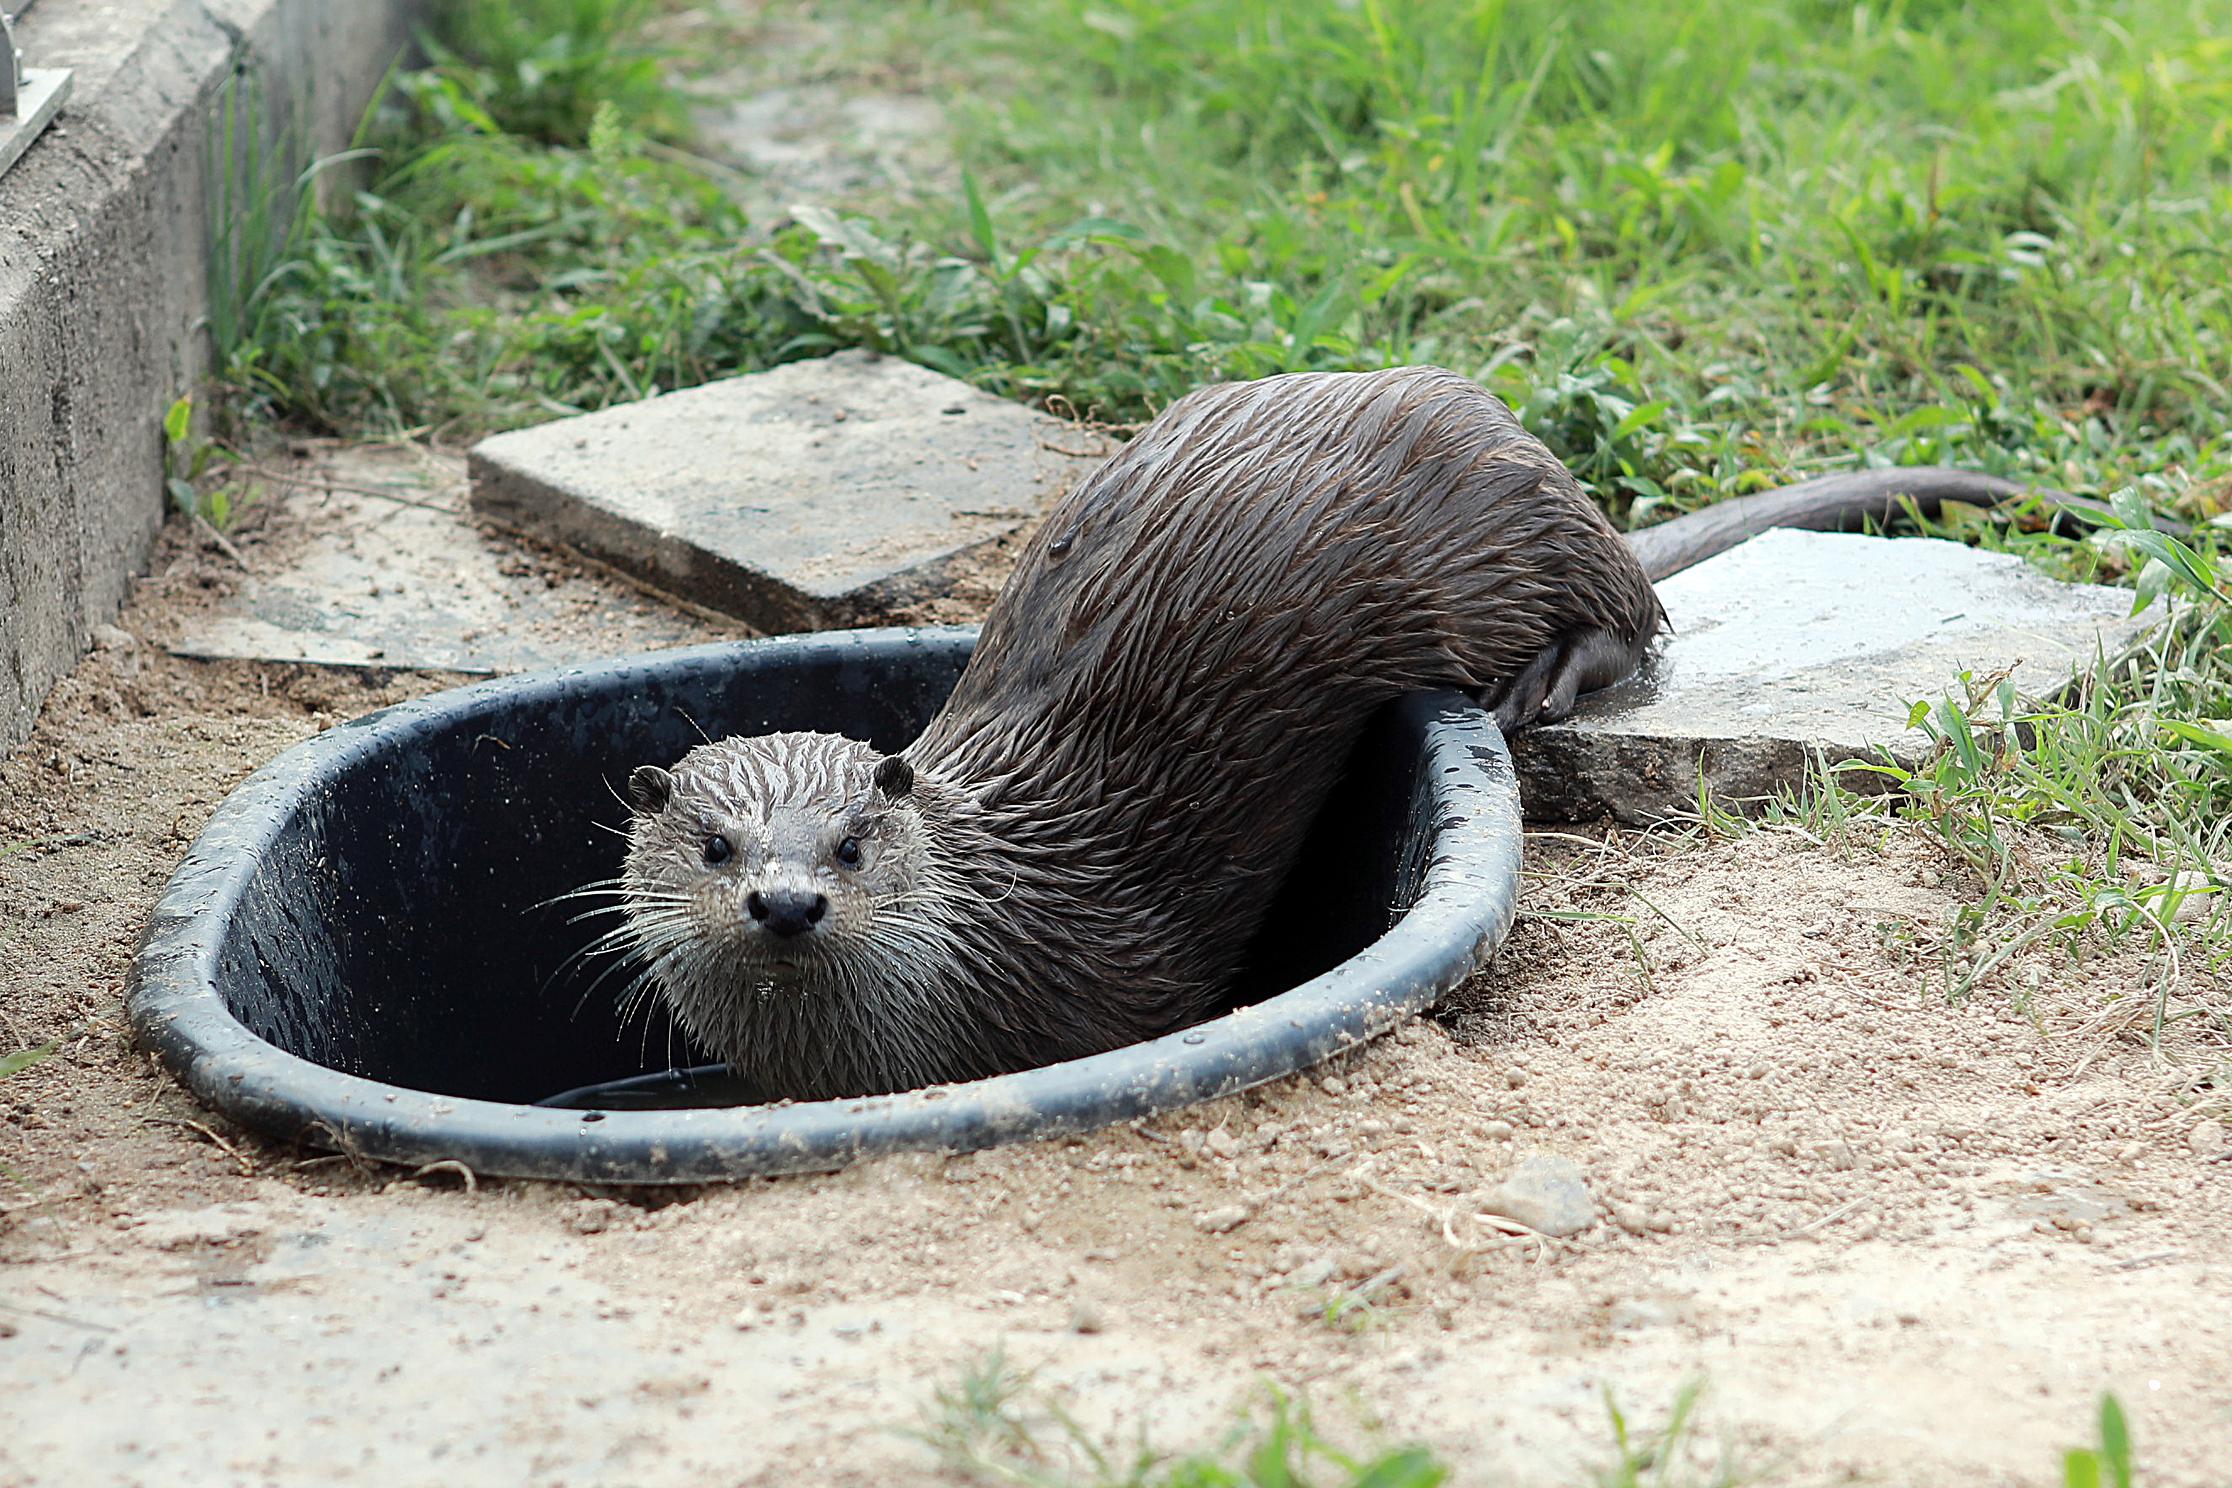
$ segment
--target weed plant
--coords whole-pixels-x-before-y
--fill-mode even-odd
[[[959,1483],[1031,1485],[1035,1488],[1437,1488],[1449,1472],[1428,1450],[1408,1446],[1359,1456],[1343,1449],[1322,1434],[1306,1401],[1267,1388],[1257,1411],[1239,1420],[1211,1450],[1173,1455],[1158,1450],[1142,1438],[1126,1446],[1101,1442],[1071,1418],[997,1349],[962,1372],[955,1384],[938,1390],[914,1436],[934,1453],[947,1480]]]
[[[505,133],[538,144],[566,147],[586,146],[600,109],[610,106],[642,132],[666,140],[687,135],[686,101],[667,83],[665,57],[644,39],[644,27],[655,11],[653,0],[505,0],[501,3],[449,3],[435,7],[431,28],[420,39],[435,69],[471,93],[487,117]]]
[[[2099,1407],[2098,1448],[2072,1449],[2064,1455],[2064,1488],[2132,1488],[2136,1480],[2129,1429],[2119,1402],[2112,1394],[2102,1396]]]
[[[1127,1446],[1110,1445],[1082,1427],[1000,1349],[994,1349],[936,1391],[909,1435],[936,1456],[944,1481],[1044,1488],[1433,1488],[1452,1480],[1452,1468],[1428,1448],[1409,1446],[1358,1455],[1337,1446],[1324,1435],[1307,1400],[1268,1386],[1210,1450],[1174,1454],[1157,1448],[1142,1433]],[[1726,1443],[1709,1442],[1701,1435],[1700,1408],[1706,1390],[1700,1380],[1680,1388],[1664,1420],[1654,1427],[1632,1421],[1608,1388],[1604,1393],[1607,1446],[1597,1462],[1542,1481],[1584,1483],[1593,1488],[1728,1488],[1781,1481],[1786,1475],[1773,1465],[1741,1463]],[[2098,1407],[2098,1447],[2071,1449],[2062,1455],[2065,1488],[2133,1488],[2136,1478],[2129,1426],[2114,1395],[2102,1395]],[[1501,1474],[1481,1482],[1509,1482]]]

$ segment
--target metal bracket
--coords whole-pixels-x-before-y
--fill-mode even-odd
[[[14,21],[29,9],[34,0],[25,0],[12,15],[0,12],[0,176],[8,170],[58,113],[70,93],[72,74],[69,69],[28,69],[14,38]]]

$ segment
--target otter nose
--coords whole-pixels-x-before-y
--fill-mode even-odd
[[[777,889],[764,892],[754,891],[747,898],[746,908],[752,919],[778,937],[793,937],[809,931],[824,917],[829,905],[825,895],[808,890]]]

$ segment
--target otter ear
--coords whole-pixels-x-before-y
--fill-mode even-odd
[[[644,765],[633,769],[628,780],[628,793],[635,812],[641,815],[655,815],[664,810],[671,798],[673,787],[672,777],[667,770],[651,765]]]
[[[913,767],[904,759],[895,755],[884,757],[876,767],[873,778],[874,787],[888,799],[897,800],[908,796],[912,790],[915,777]]]

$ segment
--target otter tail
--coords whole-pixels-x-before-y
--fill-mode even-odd
[[[1654,583],[1775,527],[1844,532],[1895,521],[1909,501],[1926,517],[1935,517],[1946,501],[1963,502],[1999,511],[2034,496],[2054,512],[2055,530],[2071,535],[2088,529],[2087,514],[2105,518],[2110,508],[2103,502],[1962,469],[1935,466],[1884,468],[1834,474],[1753,495],[1725,501],[1624,535]],[[2164,530],[2181,531],[2175,524],[2164,522]]]

